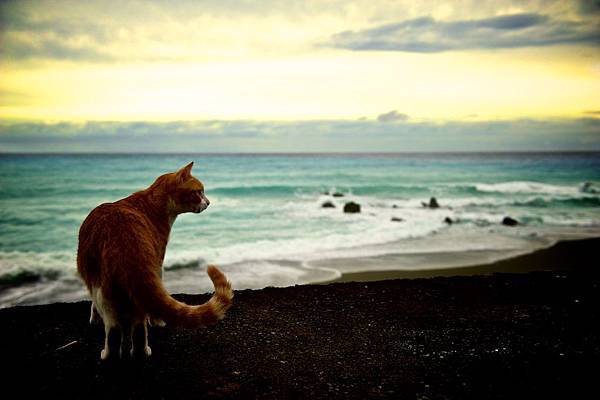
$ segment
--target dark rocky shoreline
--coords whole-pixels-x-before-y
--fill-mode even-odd
[[[591,268],[574,267],[566,270],[479,276],[463,276],[314,285],[237,291],[233,307],[224,321],[209,329],[152,328],[149,336],[154,355],[146,361],[127,359],[105,363],[98,360],[103,338],[102,327],[88,325],[89,302],[11,308],[0,310],[2,332],[1,358],[4,362],[3,391],[27,398],[266,398],[270,399],[323,398],[485,399],[490,398],[572,398],[596,391],[596,367],[600,359],[600,275]],[[210,295],[177,295],[189,304],[206,301]],[[586,246],[597,246],[598,240],[591,240]]]

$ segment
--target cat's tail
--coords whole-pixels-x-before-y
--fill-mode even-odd
[[[232,306],[233,292],[230,283],[222,272],[215,265],[208,265],[207,272],[214,285],[215,291],[212,297],[205,303],[198,305],[188,305],[175,299],[169,295],[158,276],[150,282],[148,282],[144,285],[136,285],[141,289],[142,295],[139,303],[154,318],[158,317],[165,321],[168,325],[175,326],[197,327],[210,325],[224,318],[225,312]]]

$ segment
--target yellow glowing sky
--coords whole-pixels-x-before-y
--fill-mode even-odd
[[[331,38],[342,31],[361,31],[428,15],[438,21],[465,21],[526,13],[544,15],[556,23],[573,22],[594,29],[598,14],[590,16],[580,11],[580,2],[521,2],[518,8],[507,2],[457,1],[453,2],[361,1],[246,2],[209,1],[188,3],[152,2],[74,2],[18,2],[1,5],[4,27],[0,37],[0,120],[123,120],[246,119],[261,120],[369,119],[394,109],[416,120],[482,120],[516,118],[576,117],[600,109],[600,55],[598,44],[588,38],[541,45],[465,48],[434,52],[391,50],[360,51],[331,45]]]

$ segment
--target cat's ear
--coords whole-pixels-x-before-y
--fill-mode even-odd
[[[182,168],[176,173],[176,177],[182,182],[187,181],[191,176],[191,171],[193,166],[193,162],[190,162],[189,164]]]

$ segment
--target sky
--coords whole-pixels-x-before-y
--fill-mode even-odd
[[[0,152],[136,152],[461,151],[600,150],[600,0],[483,1],[286,0],[124,1],[20,1],[0,1]]]

